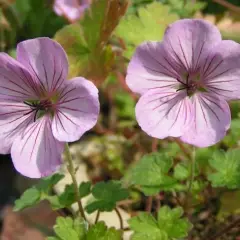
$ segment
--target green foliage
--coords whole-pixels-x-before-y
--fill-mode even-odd
[[[58,217],[56,221],[56,225],[54,227],[54,231],[56,235],[56,236],[52,237],[48,237],[47,240],[101,240],[121,240],[122,238],[122,232],[117,230],[113,227],[108,229],[104,222],[99,222],[88,229],[87,230],[88,226],[87,223],[78,219],[73,219],[69,217],[64,218],[62,217]]]
[[[156,40],[161,41],[165,31],[166,27],[171,23],[179,19],[176,14],[170,13],[170,7],[162,4],[158,2],[154,2],[138,9],[138,15],[132,14],[128,14],[120,23],[117,28],[115,32],[116,36],[124,40],[127,46],[126,50],[125,50],[124,54],[127,58],[131,57],[135,49],[135,47],[144,41],[151,40]]]
[[[128,222],[129,222],[130,227],[134,232],[132,236],[131,235],[131,240],[144,240],[147,238],[153,240],[167,240],[186,237],[188,232],[192,227],[186,218],[181,218],[183,212],[182,208],[177,208],[171,209],[166,206],[160,208],[158,212],[157,220],[151,215],[147,213],[141,213],[136,217],[131,218]]]
[[[50,6],[49,1],[43,0],[17,0],[11,4],[9,3],[3,4],[3,13],[10,28],[4,32],[4,37],[7,47],[13,47],[18,40],[33,38],[37,37],[44,36],[52,37],[56,31],[65,25],[66,23],[64,19],[55,15]]]
[[[167,190],[174,186],[178,182],[172,177],[168,173],[173,163],[171,158],[169,158],[166,154],[158,153],[153,153],[143,156],[142,158],[132,169],[129,174],[130,176],[130,183],[136,185],[140,186],[145,195],[152,195],[156,194],[161,190]]]
[[[178,163],[174,168],[174,178],[180,180],[185,180],[189,178],[190,174],[189,168],[184,164],[182,163]]]
[[[195,1],[194,2],[191,0],[167,0],[166,3],[171,7],[172,11],[180,16],[180,18],[188,18],[193,17],[193,16],[196,12],[202,10],[204,7],[205,9],[206,4],[205,2]]]
[[[209,160],[210,166],[216,171],[213,173],[209,174],[208,178],[211,182],[214,187],[226,187],[232,189],[239,188],[240,186],[240,150],[238,149],[233,149],[225,153],[223,152],[217,152],[213,155],[212,159]]]
[[[58,197],[57,196],[58,200],[56,200],[56,203],[59,202],[59,206],[56,205],[58,204],[54,204],[56,209],[57,208],[70,207],[72,204],[76,202],[76,199],[74,185],[72,184],[70,185],[66,185],[64,192]],[[81,198],[82,198],[90,194],[91,190],[91,182],[82,182],[79,187],[79,193]]]
[[[53,205],[58,205],[56,197],[53,197],[49,196],[51,190],[53,186],[61,180],[64,176],[60,174],[54,174],[54,175],[44,178],[35,186],[26,190],[20,198],[21,199],[16,200],[14,210],[17,211],[22,210],[28,207],[35,205],[42,200],[46,199],[53,203]]]
[[[98,223],[92,226],[87,233],[86,240],[121,240],[122,238],[122,232],[117,230],[114,228],[110,228],[108,229],[104,223],[105,222],[98,222]]]
[[[126,199],[129,195],[127,190],[123,188],[122,187],[120,182],[116,181],[110,181],[108,182],[100,182],[94,185],[93,189],[92,190],[92,194],[95,199],[94,201],[87,205],[85,209],[89,213],[91,213],[97,210],[102,211],[111,211],[116,207],[116,203],[119,201]]]
[[[235,119],[232,119],[231,123],[231,127],[229,132],[227,136],[225,136],[224,140],[223,138],[223,143],[227,145],[228,147],[232,147],[237,145],[239,140],[240,132],[240,119],[238,118]]]
[[[120,4],[116,1],[99,0],[94,0],[91,5],[91,7],[81,20],[77,23],[67,26],[56,33],[55,38],[64,48],[68,55],[70,64],[70,70],[69,77],[83,76],[93,80],[97,85],[103,82],[111,70],[114,58],[114,54],[111,46],[107,44],[112,32],[125,12],[127,5],[127,1],[125,0]]]
[[[47,240],[65,240],[69,239],[74,240],[81,240],[85,239],[87,226],[85,222],[82,222],[78,219],[73,220],[72,218],[68,217],[64,218],[62,217],[58,217],[56,221],[56,225],[54,227],[54,232],[56,233],[56,237],[48,237]]]
[[[81,198],[85,197],[91,193],[91,182],[82,182],[79,187],[79,193]]]
[[[131,96],[130,97],[129,93],[121,91],[120,93],[120,91],[116,93],[115,96],[114,96],[117,109],[117,114],[119,118],[127,119],[132,120],[136,119],[135,118],[134,107],[135,109],[135,102]]]
[[[23,194],[20,199],[16,200],[15,203],[14,211],[18,211],[23,209],[34,205],[39,202],[40,198],[41,195],[39,190],[34,187],[33,188],[27,189]]]

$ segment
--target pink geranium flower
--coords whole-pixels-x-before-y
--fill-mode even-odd
[[[126,80],[128,85],[133,91],[142,95],[136,106],[136,117],[139,124],[144,131],[151,136],[162,139],[169,136],[176,137],[180,137],[182,141],[200,147],[206,147],[215,144],[223,138],[229,128],[231,119],[230,112],[227,100],[236,99],[240,99],[240,45],[232,41],[227,40],[223,41],[217,28],[211,24],[202,20],[179,20],[167,28],[164,38],[162,42],[146,42],[138,47],[128,67],[128,72]]]
[[[68,69],[68,64],[66,54],[60,45],[56,42],[47,38],[36,38],[38,39],[29,40],[22,42],[17,46],[17,61],[4,53],[0,53],[0,153],[4,154],[11,153],[12,159],[15,167],[19,172],[28,177],[37,178],[48,175],[55,171],[61,163],[61,157],[64,147],[64,142],[70,142],[78,140],[85,132],[93,127],[96,123],[99,112],[98,89],[89,81],[80,77],[67,81]]]
[[[90,4],[90,0],[55,0],[53,8],[57,15],[66,17],[68,19],[73,22],[79,19],[84,13],[87,8],[89,8]]]

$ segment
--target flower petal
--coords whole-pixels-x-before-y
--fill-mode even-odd
[[[37,39],[27,40],[22,42],[18,44],[17,49],[17,60],[23,64],[32,74],[36,79],[41,86],[43,90],[51,93],[52,92],[59,88],[67,77],[68,73],[68,65],[67,58],[65,52],[61,46],[56,42],[48,38],[35,38]]]
[[[162,88],[167,89],[176,87],[180,83],[175,79],[180,78],[179,75],[178,66],[172,64],[168,61],[167,54],[164,50],[161,42],[150,42],[145,42],[137,47],[136,51],[129,64],[127,74],[126,80],[127,84],[132,91],[138,93],[142,94],[151,89],[156,88]]]
[[[0,100],[3,101],[23,101],[30,98],[34,98],[36,95],[37,90],[38,92],[37,85],[34,81],[33,78],[30,73],[24,66],[8,55],[4,53],[0,53]]]
[[[228,100],[231,99],[240,99],[240,45],[233,41],[225,40],[215,46],[209,54],[209,55],[202,67],[201,72],[202,78],[205,83],[207,89],[216,94],[219,95]]]
[[[93,127],[96,123],[98,118],[99,110],[98,90],[93,83],[83,78],[78,77],[73,79],[66,82],[60,95],[60,99],[57,105],[57,111],[54,116],[52,124],[53,133],[54,137],[60,141],[65,141],[69,142],[78,140],[84,133]]]
[[[136,106],[136,116],[138,123],[144,132],[145,131],[150,136],[162,139],[169,136],[178,137],[182,135],[186,130],[190,124],[192,120],[191,111],[191,103],[187,97],[185,92],[178,92],[174,91],[170,92],[162,92],[158,90],[150,90],[142,96]]]
[[[89,1],[87,0],[81,0],[81,4],[79,4],[78,0],[55,0],[54,6],[54,10],[58,16],[65,16],[72,21],[75,21],[79,19],[84,12],[89,6]]]
[[[4,102],[0,101],[0,143],[1,141],[0,148],[0,152],[1,154],[5,154],[10,153],[10,150],[14,139],[24,131],[28,125],[34,121],[34,114],[30,107],[24,104],[25,103],[8,102]]]
[[[193,112],[194,120],[190,127],[184,134],[181,138],[181,140],[187,143],[194,145],[198,147],[207,147],[215,144],[221,140],[226,134],[226,131],[230,128],[231,116],[229,107],[226,101],[220,98],[215,95],[208,93],[197,93],[192,98],[194,108]]]
[[[35,178],[40,178],[52,174],[60,166],[61,162],[61,155],[63,151],[64,147],[64,143],[57,141],[53,136],[51,128],[51,120],[48,116],[44,116],[33,123],[27,127],[23,134],[17,137],[13,143],[11,150],[11,154],[14,165],[17,171],[24,175],[28,177]]]
[[[217,27],[204,20],[196,20],[184,19],[176,22],[169,26],[166,31],[163,42],[164,47],[171,57],[172,61],[176,64],[181,65],[186,71],[194,73],[197,69],[199,65],[206,58],[206,54],[208,54],[208,50],[221,41],[221,35]]]

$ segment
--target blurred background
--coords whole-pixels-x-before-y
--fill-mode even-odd
[[[101,114],[97,126],[77,144],[92,144],[93,148],[104,142],[105,153],[99,152],[97,156],[85,157],[89,175],[93,182],[108,179],[118,179],[122,177],[130,164],[142,155],[152,151],[152,139],[141,132],[136,123],[134,113],[135,104],[137,97],[129,91],[124,81],[127,66],[136,46],[145,40],[161,40],[167,25],[181,18],[201,18],[216,24],[220,30],[224,39],[231,39],[240,43],[240,0],[161,0],[157,1],[149,0],[132,0],[129,4],[126,14],[115,29],[106,40],[104,51],[104,62],[102,56],[94,55],[99,62],[92,62],[92,56],[88,55],[86,48],[82,43],[75,40],[82,37],[80,31],[69,31],[69,25],[75,23],[85,24],[84,19],[91,6],[91,2],[76,0],[76,7],[80,11],[74,15],[69,14],[73,7],[72,0],[59,1],[41,0],[0,0],[0,51],[8,53],[11,57],[16,57],[16,47],[19,42],[24,40],[43,36],[53,38],[61,43],[67,52],[70,63],[70,77],[78,75],[85,76],[94,82],[100,88]],[[56,216],[63,213],[52,212],[49,206],[45,203],[41,204],[35,208],[21,213],[13,213],[11,207],[16,199],[30,186],[38,181],[25,178],[17,173],[14,168],[9,155],[0,156],[0,229],[3,233],[1,240],[19,240],[43,239],[43,235],[35,227],[39,225],[44,226],[50,229],[54,223]],[[191,235],[200,236],[212,231],[220,224],[230,221],[240,213],[240,190],[228,190],[223,188],[214,190],[210,187],[205,191],[199,184],[195,192],[197,213],[195,213],[196,232]],[[231,107],[233,119],[231,129],[222,142],[208,149],[197,150],[197,156],[200,172],[210,168],[208,161],[213,151],[221,149],[239,148],[240,125],[239,102],[232,102]],[[185,158],[180,145],[171,139],[166,139],[159,144],[159,150],[167,152],[178,161]],[[128,211],[133,212],[142,208],[142,204],[145,200],[143,196],[133,192],[133,198],[137,199],[140,203],[130,207]],[[221,239],[240,239],[240,227],[235,227],[229,235]],[[164,200],[168,203],[172,201],[170,197]],[[125,1],[118,0],[120,4]],[[85,27],[91,28],[91,24]]]

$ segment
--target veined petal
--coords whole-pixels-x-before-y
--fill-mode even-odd
[[[208,21],[193,19],[195,20],[185,19],[176,22],[169,26],[166,31],[163,42],[164,48],[169,54],[173,62],[180,65],[184,68],[186,72],[195,72],[198,68],[202,61],[204,61],[207,56],[208,52],[213,46],[221,41],[221,35],[217,27],[207,22]]]
[[[48,116],[44,116],[31,124],[27,127],[23,134],[19,135],[14,141],[11,150],[11,154],[14,165],[17,171],[24,175],[28,177],[35,178],[40,178],[52,174],[60,166],[61,162],[61,155],[64,149],[64,143],[57,141],[54,137],[52,133],[51,126],[51,120]]]
[[[229,107],[226,101],[220,98],[213,94],[207,93],[198,93],[192,96],[193,106],[193,112],[194,120],[190,127],[184,134],[181,138],[181,140],[187,143],[194,145],[198,147],[207,147],[215,144],[221,140],[226,134],[226,131],[230,128],[231,116]]]
[[[207,90],[212,92],[228,100],[231,99],[240,99],[240,44],[233,41],[225,40],[218,44],[212,49],[207,58],[205,62],[202,66],[201,72],[202,78],[207,89]]]
[[[174,91],[170,92],[164,92],[154,89],[156,90],[151,90],[144,94],[139,100],[136,106],[136,116],[138,123],[144,132],[145,131],[150,136],[162,139],[169,136],[178,137],[182,135],[188,128],[192,121],[192,116],[191,114],[192,110],[191,103],[187,97],[185,92],[178,92]]]
[[[84,133],[92,128],[96,123],[98,118],[99,110],[98,90],[93,83],[83,78],[78,77],[73,79],[66,82],[60,95],[60,99],[56,106],[57,110],[54,116],[52,124],[52,128],[54,137],[60,141],[72,142],[78,140]]]
[[[50,93],[58,89],[62,84],[67,77],[68,71],[68,65],[67,58],[65,52],[61,46],[56,42],[48,38],[35,38],[37,39],[27,40],[22,42],[18,44],[17,49],[17,60],[23,64],[32,74],[38,82],[42,89],[46,92]]]
[[[128,67],[126,80],[127,84],[132,91],[138,93],[143,94],[147,91],[154,88],[162,88],[167,89],[176,88],[180,83],[175,79],[179,78],[180,80],[178,65],[170,63],[166,53],[163,49],[163,46],[161,42],[148,41],[144,43],[137,47],[136,51],[130,62]]]
[[[15,138],[19,135],[21,135],[28,125],[34,121],[34,114],[30,107],[24,104],[25,103],[8,102],[4,102],[0,101],[0,143],[1,141],[0,148],[0,152],[1,154],[5,154],[10,153],[10,150],[13,142]]]
[[[0,53],[0,100],[5,102],[10,101],[23,101],[27,99],[36,97],[36,95],[37,91],[38,91],[36,82],[34,82],[33,78],[29,71],[20,63],[15,60],[8,55],[4,53]]]

